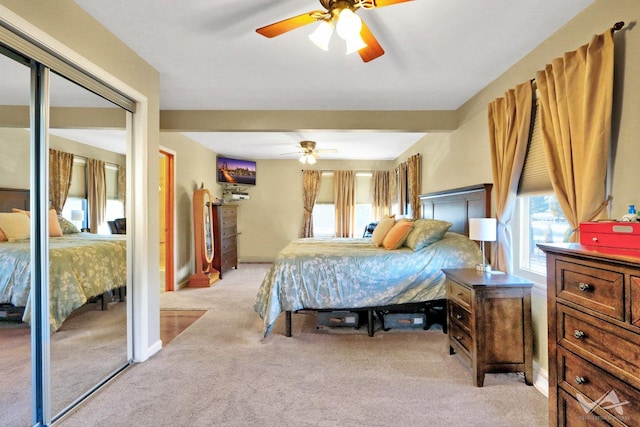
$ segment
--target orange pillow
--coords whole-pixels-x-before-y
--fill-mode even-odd
[[[58,219],[57,212],[53,209],[48,210],[49,230],[49,237],[62,237],[63,235],[61,227]],[[12,208],[13,212],[21,212],[25,214],[30,217],[30,211],[23,210],[16,208]]]
[[[411,230],[413,226],[413,222],[403,219],[397,221],[391,229],[385,236],[383,240],[383,246],[387,249],[397,249],[401,247],[405,241]]]
[[[3,231],[4,230],[0,229],[0,241],[7,241],[8,239],[6,235]]]

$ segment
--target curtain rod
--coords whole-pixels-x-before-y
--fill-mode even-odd
[[[107,161],[104,161],[105,165],[114,166],[118,168],[122,166],[120,164]],[[90,159],[88,157],[75,154],[71,153],[74,155],[74,159],[76,158],[81,159],[86,161]]]

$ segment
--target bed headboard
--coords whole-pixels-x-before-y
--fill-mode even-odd
[[[12,208],[16,208],[25,210],[29,210],[30,202],[30,190],[12,189],[8,189],[0,188],[0,212],[11,212]]]
[[[453,223],[449,231],[467,235],[468,237],[468,228],[469,218],[483,218],[491,216],[491,196],[492,184],[487,183],[472,186],[437,192],[426,194],[420,196],[422,208],[422,218],[427,219],[438,219],[447,221]]]

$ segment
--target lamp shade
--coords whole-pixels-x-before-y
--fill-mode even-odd
[[[480,241],[496,241],[496,234],[497,222],[495,218],[469,218],[469,238],[473,240]]]

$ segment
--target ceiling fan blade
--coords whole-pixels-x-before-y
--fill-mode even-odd
[[[337,153],[337,149],[319,149],[315,150],[316,153],[321,154]]]
[[[411,1],[414,1],[412,0],[374,0],[375,7],[381,7],[388,6],[400,3]]]
[[[317,21],[312,15],[321,14],[324,12],[318,11],[312,11],[304,14],[289,18],[257,29],[256,32],[266,37],[271,38]]]
[[[362,28],[360,34],[367,46],[359,50],[358,52],[364,62],[368,62],[381,56],[385,53],[383,49],[375,37],[366,24],[362,20]]]

